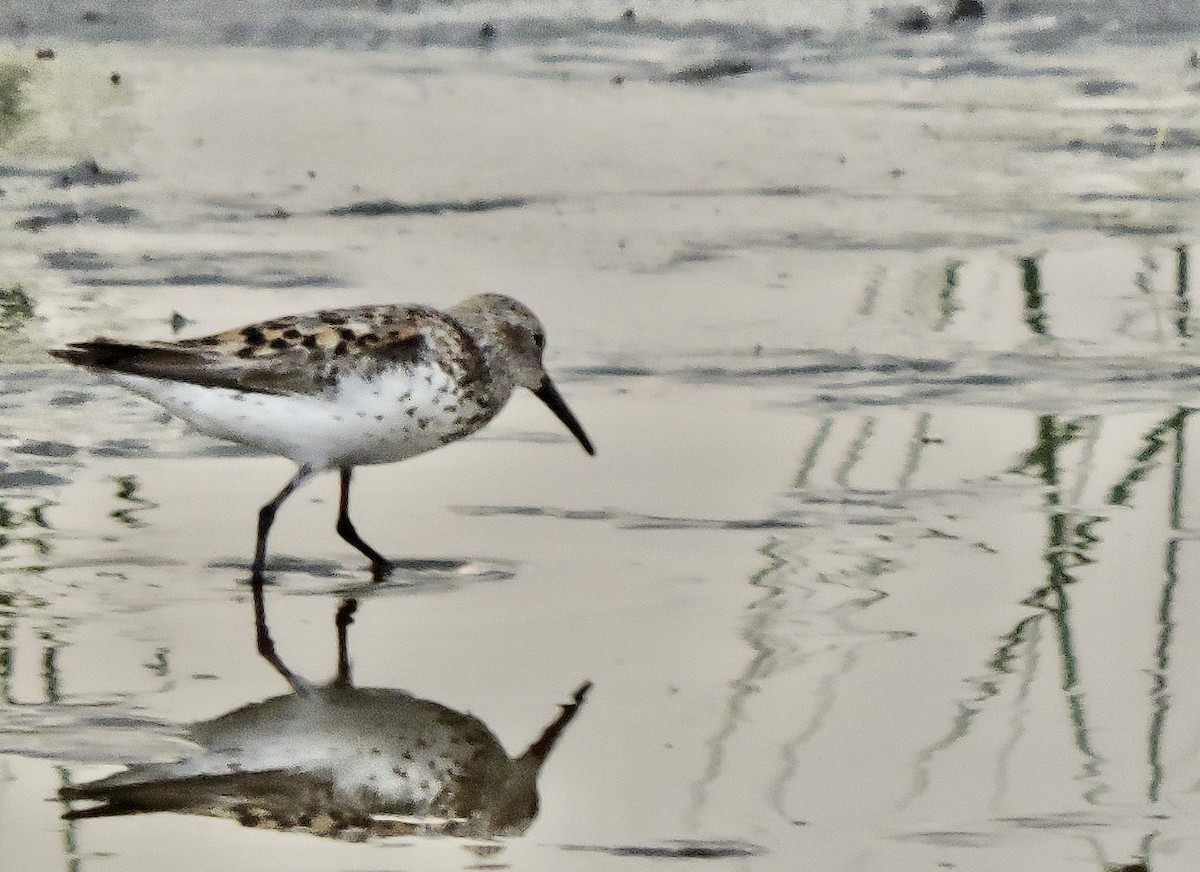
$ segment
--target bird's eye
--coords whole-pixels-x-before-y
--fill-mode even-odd
[[[545,347],[545,342],[546,342],[544,334],[540,333],[533,333],[533,341],[538,351],[543,351]]]

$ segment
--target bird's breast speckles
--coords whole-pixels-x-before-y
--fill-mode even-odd
[[[330,400],[339,416],[352,409],[339,438],[339,445],[333,456],[340,462],[365,463],[388,462],[432,449],[469,434],[492,415],[465,402],[461,392],[443,369],[430,360],[414,364],[395,366],[373,377],[354,371],[347,371]],[[464,417],[464,408],[472,413]]]

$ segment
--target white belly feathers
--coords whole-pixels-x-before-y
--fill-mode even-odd
[[[492,415],[482,415],[478,404],[465,401],[452,378],[438,366],[420,365],[416,368],[392,370],[369,380],[352,373],[339,379],[336,391],[327,395],[261,394],[116,373],[110,376],[119,384],[155,402],[208,435],[233,441],[321,469],[398,461],[444,444],[481,427]],[[467,429],[461,423],[472,418]]]

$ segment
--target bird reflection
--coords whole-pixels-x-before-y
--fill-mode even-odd
[[[477,718],[396,689],[354,687],[346,640],[356,607],[354,599],[343,600],[337,612],[338,670],[334,680],[317,686],[291,672],[277,654],[267,626],[262,585],[253,586],[258,651],[288,681],[293,691],[191,726],[189,736],[199,751],[176,762],[140,765],[91,783],[61,789],[60,796],[72,803],[64,817],[75,819],[164,811],[232,818],[247,826],[303,832],[349,840],[427,832],[476,837],[521,835],[538,812],[537,775],[551,750],[584,701],[591,682],[583,683],[557,716],[523,754],[511,759],[493,733]]]

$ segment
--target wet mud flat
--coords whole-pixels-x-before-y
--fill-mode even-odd
[[[651,54],[652,39],[550,54],[543,43],[505,44],[515,26],[497,16],[494,45],[393,51],[65,43],[21,85],[28,115],[7,141],[0,221],[12,226],[0,256],[4,438],[0,485],[0,850],[24,869],[210,868],[253,861],[262,868],[638,868],[657,864],[828,869],[1193,868],[1197,857],[1194,551],[1195,389],[1193,91],[1185,39],[1131,56],[1111,35],[1031,53],[1037,22],[991,22],[967,34],[938,27],[873,43],[815,38],[718,51]],[[483,289],[513,293],[541,315],[551,336],[548,366],[600,451],[588,460],[535,401],[522,397],[476,438],[397,466],[363,470],[356,482],[356,520],[365,537],[403,563],[393,581],[379,585],[333,531],[336,485],[326,476],[279,516],[269,584],[258,602],[246,582],[256,509],[290,472],[289,464],[190,435],[147,404],[48,361],[45,348],[91,335],[192,336],[287,312],[369,302],[450,303]],[[570,712],[536,779],[541,800],[517,828],[465,829],[438,810],[408,815],[335,805],[318,775],[282,758],[307,714],[283,717],[257,781],[206,738],[311,687],[314,706],[349,674],[387,716],[416,724],[392,774],[420,794],[477,752],[504,771]],[[88,783],[173,771],[173,782],[107,794]]]

